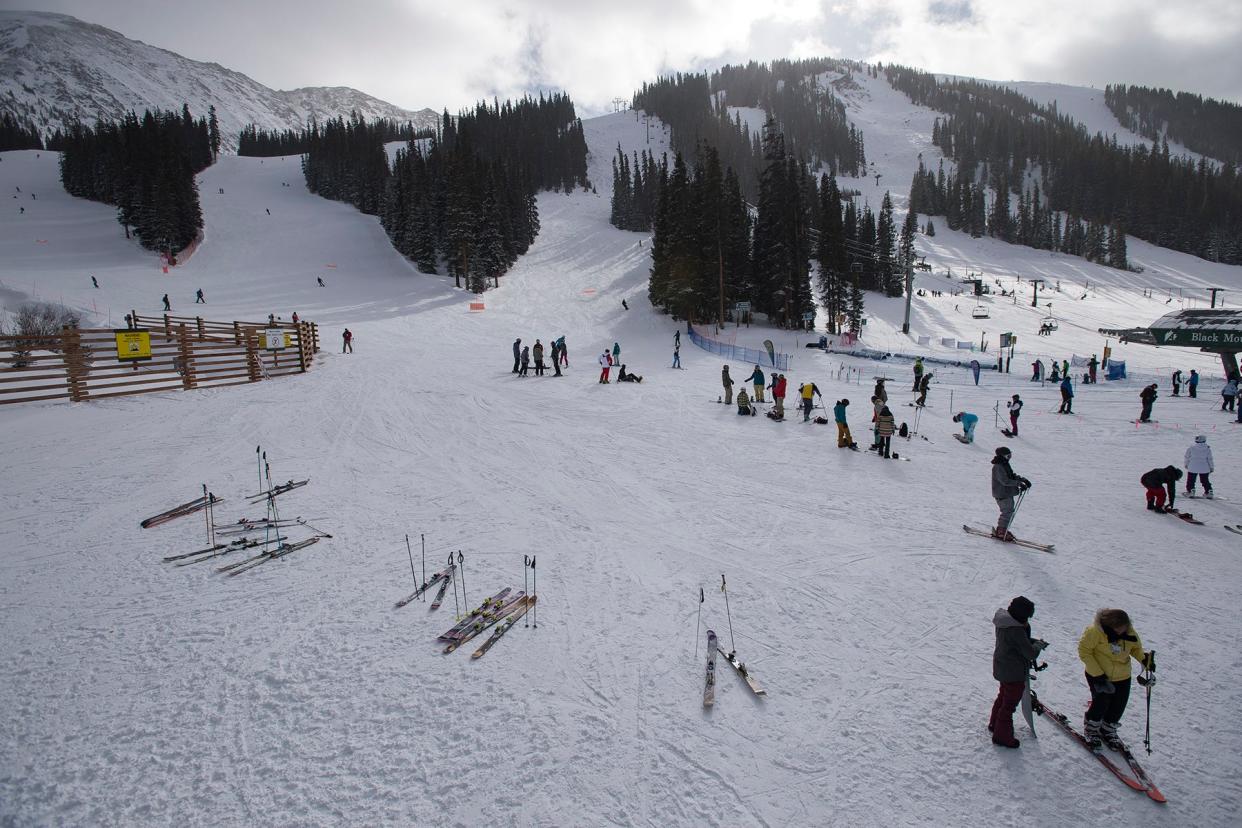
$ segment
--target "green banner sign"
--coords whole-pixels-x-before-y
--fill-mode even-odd
[[[1153,336],[1157,345],[1196,347],[1220,350],[1235,350],[1242,351],[1242,331],[1209,330],[1167,329],[1152,328],[1150,332]]]

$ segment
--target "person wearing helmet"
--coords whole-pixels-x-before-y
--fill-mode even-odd
[[[1155,511],[1168,512],[1175,511],[1174,507],[1176,483],[1182,476],[1182,471],[1173,465],[1153,469],[1142,475],[1140,481],[1146,491],[1147,509]],[[1167,490],[1167,505],[1165,503]]]
[[[993,531],[993,537],[1012,542],[1015,538],[1008,528],[1015,511],[1015,496],[1030,488],[1032,482],[1015,474],[1010,464],[1012,453],[1008,447],[1002,446],[996,449],[992,464],[992,493],[997,502],[1000,512],[997,525]]]

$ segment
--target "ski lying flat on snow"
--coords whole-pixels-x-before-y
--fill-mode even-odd
[[[209,494],[148,518],[140,522],[141,528],[150,528],[193,513],[201,510],[210,505],[223,502],[223,498],[218,498],[213,494]]]
[[[1205,522],[1195,519],[1191,513],[1183,512],[1175,509],[1168,512],[1168,514],[1171,514],[1188,523],[1196,525],[1204,525]]]
[[[453,579],[451,575],[442,581],[440,587],[432,601],[430,606],[430,610],[437,610],[441,605],[447,590]],[[453,566],[455,570],[455,563]]]
[[[1224,525],[1225,529],[1234,533],[1242,535],[1242,525]]]
[[[1067,717],[1054,711],[1039,701],[1038,697],[1032,692],[1032,705],[1035,713],[1046,716],[1056,724],[1095,757],[1119,779],[1132,789],[1146,793],[1152,800],[1162,803],[1166,801],[1162,793],[1157,789],[1127,750],[1122,755],[1139,778],[1132,777],[1103,753],[1097,753],[1090,748],[1084,736],[1070,725]]]
[[[181,567],[197,563],[235,551],[264,545],[265,541],[261,539],[247,539],[243,538],[229,544],[219,545],[210,549],[184,555],[168,557],[164,561],[180,561],[174,565]],[[279,543],[286,540],[285,535],[266,541],[272,543]],[[198,556],[188,560],[183,559]]]
[[[767,696],[766,690],[761,688],[751,675],[745,665],[737,659],[736,653],[726,653],[723,649],[718,647],[719,652],[745,681],[756,696]]]
[[[269,490],[254,494],[246,497],[252,504],[260,502],[266,499],[270,496],[274,497],[300,487],[307,485],[310,478],[296,482],[291,480],[284,484],[278,485]]]
[[[473,652],[471,658],[476,659],[481,657],[520,620],[537,600],[537,596],[526,596],[519,600],[516,608],[506,616],[501,624],[496,628],[488,639]]]
[[[444,570],[437,573],[408,597],[396,603],[395,607],[400,608],[415,600],[425,592],[429,588],[442,580],[446,581],[452,574],[456,567],[455,563]]]
[[[319,537],[313,537],[290,544],[282,544],[275,549],[262,552],[257,555],[245,560],[217,568],[217,572],[226,572],[231,577],[273,559],[279,558],[318,542]]]
[[[486,600],[477,608],[470,612],[448,631],[438,636],[438,640],[445,641],[452,641],[458,639],[465,633],[476,618],[494,610],[501,605],[512,590],[510,587],[505,587],[499,592]]]
[[[244,519],[232,524],[216,529],[216,535],[233,535],[244,534],[254,531],[261,531],[267,529],[283,528],[300,524],[302,521],[300,517],[293,519],[271,520],[263,519],[252,520]]]
[[[963,529],[968,533],[984,537],[987,537],[1000,542],[1038,550],[1051,553],[1055,549],[1054,545],[1048,544],[1042,544],[1032,541],[1021,539],[1015,539],[1011,541],[1005,541],[994,536],[991,531],[974,527],[967,525],[963,525]]]
[[[448,643],[443,650],[443,654],[450,654],[462,645],[468,642],[504,618],[525,600],[525,591],[519,591],[502,604],[475,617],[469,628],[458,638]]]
[[[716,680],[716,655],[718,650],[717,637],[714,631],[709,629],[707,633],[707,657],[703,698],[704,707],[711,708],[714,703]]]

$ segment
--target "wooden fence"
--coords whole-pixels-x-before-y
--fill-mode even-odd
[[[146,393],[241,384],[308,371],[319,346],[317,325],[308,322],[292,323],[214,322],[195,317],[145,317],[132,312],[130,329],[85,329],[66,327],[54,336],[0,336],[0,405],[66,398],[75,402]],[[137,339],[139,358],[121,358],[130,354],[120,340]],[[279,328],[283,335],[270,342],[268,332]],[[142,332],[149,335],[149,349],[142,348]]]

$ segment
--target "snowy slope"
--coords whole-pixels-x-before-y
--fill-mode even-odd
[[[295,160],[226,158],[201,176],[207,238],[191,260],[165,277],[141,251],[106,233],[112,210],[56,195],[54,160],[8,152],[0,165],[0,194],[36,187],[40,198],[0,220],[6,299],[34,291],[80,305],[153,309],[166,289],[180,311],[203,286],[215,319],[294,311],[323,323],[329,350],[308,375],[246,387],[105,401],[97,404],[0,407],[0,449],[19,474],[0,477],[0,692],[12,713],[0,720],[0,796],[6,821],[24,824],[874,825],[1133,824],[1228,826],[1237,819],[1242,671],[1231,636],[1211,632],[1233,610],[1242,561],[1221,521],[1238,521],[1239,435],[1211,397],[1158,401],[1159,428],[1135,429],[1135,384],[1081,388],[1075,417],[1051,417],[1055,392],[986,375],[976,389],[961,371],[940,371],[917,440],[896,446],[910,463],[837,450],[829,427],[742,417],[717,404],[721,360],[683,341],[684,372],[668,370],[674,324],[646,304],[647,240],[608,227],[607,165],[615,146],[647,146],[633,112],[586,121],[596,193],[541,195],[541,236],[476,314],[447,279],[419,275],[389,249],[375,220],[304,192]],[[1164,810],[1115,782],[1082,751],[1046,725],[1017,752],[992,748],[983,725],[993,697],[991,613],[1020,592],[1036,600],[1035,632],[1051,642],[1040,694],[1076,718],[1086,698],[1074,643],[1098,606],[1125,606],[1160,657],[1162,680],[1153,697],[1151,769],[1171,801]],[[255,488],[254,445],[267,450],[276,479],[312,478],[282,503],[336,537],[235,579],[158,559],[202,544],[201,520],[188,519],[143,532],[137,520],[195,495],[201,481],[226,498],[222,520],[256,512],[239,504]],[[452,624],[452,608],[391,607],[411,589],[403,535],[425,533],[430,567],[463,549],[469,602],[522,581],[522,555],[538,556],[539,629],[517,628],[482,660],[440,654],[432,639]],[[1029,401],[1013,465],[1036,483],[1014,530],[1057,543],[1056,555],[1005,548],[957,529],[993,519],[988,459],[999,440],[986,415],[974,447],[952,441],[949,399],[983,415],[1016,389]],[[855,434],[864,444],[870,379],[883,367],[900,421],[908,369],[805,351],[795,337],[757,327],[730,334],[795,352],[790,386],[811,379],[830,401],[848,395]],[[1210,525],[1195,527],[1142,510],[1139,473],[1178,460],[1195,431],[1208,433],[1217,452],[1219,502],[1193,504]],[[760,702],[722,665],[715,709],[704,713],[695,640],[698,588],[706,588],[702,619],[745,659],[770,695]],[[571,353],[565,378],[512,377],[509,343],[565,334]],[[598,385],[594,355],[617,340],[642,385]],[[948,256],[986,256],[986,244],[937,235]],[[1135,694],[1122,734],[1141,742],[1143,698]],[[354,355],[330,353],[344,325],[357,332]],[[847,386],[840,365],[861,369],[863,385]],[[895,144],[884,175],[902,179]],[[727,573],[733,635],[718,580]],[[867,153],[883,158],[878,120]],[[103,274],[101,291],[85,289],[87,271]],[[1130,347],[1134,364],[1165,358]]]
[[[411,112],[346,87],[272,90],[242,74],[213,63],[203,63],[127,38],[115,31],[65,15],[27,11],[0,11],[0,109],[34,122],[45,133],[77,121],[92,125],[97,119],[119,119],[128,112],[154,108],[178,111],[186,103],[195,117],[206,117],[210,105],[215,105],[225,151],[234,151],[241,128],[253,123],[267,130],[302,129],[309,118],[324,120],[358,111],[365,119],[387,118],[424,128],[436,126],[437,114],[432,108]]]

